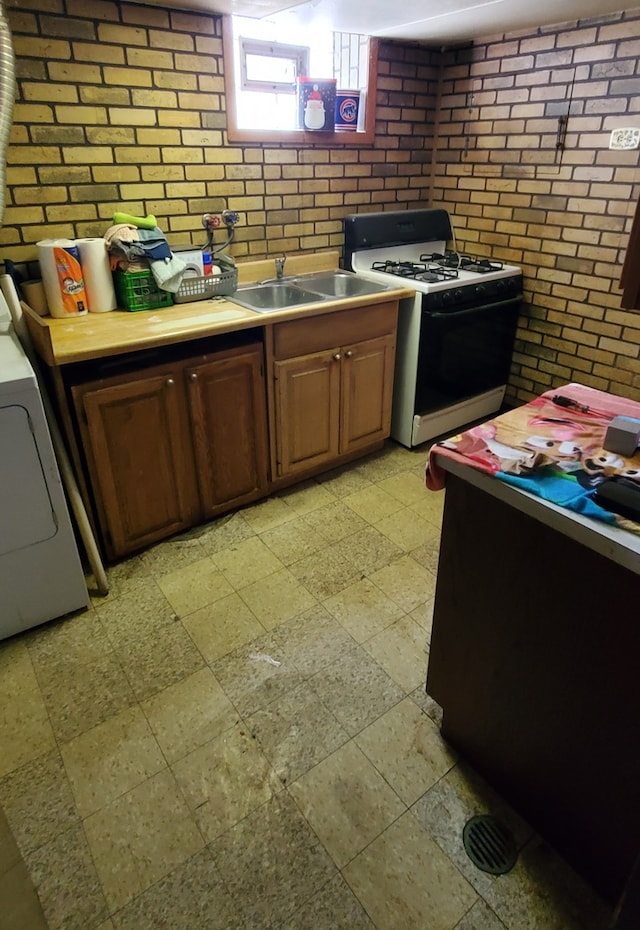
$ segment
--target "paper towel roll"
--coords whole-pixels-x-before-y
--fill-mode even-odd
[[[106,245],[104,238],[85,238],[76,240],[80,255],[81,264],[87,296],[89,312],[106,312],[115,309],[117,305]]]
[[[87,301],[78,249],[73,241],[68,239],[50,239],[37,242],[40,265],[49,309],[52,316],[63,319],[87,314]]]

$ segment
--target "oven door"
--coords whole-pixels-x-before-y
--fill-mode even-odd
[[[435,311],[422,308],[416,391],[415,413],[422,414],[452,405],[506,384],[509,376],[521,299],[519,295],[512,298],[455,310]]]

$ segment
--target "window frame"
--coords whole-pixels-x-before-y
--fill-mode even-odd
[[[295,61],[296,76],[308,73],[310,52],[308,47],[298,46],[240,37],[241,88],[245,91],[290,94],[295,94],[295,83],[277,82],[250,80],[247,76],[246,57],[251,54],[266,58],[283,59]]]
[[[225,90],[227,121],[227,137],[229,142],[234,143],[280,144],[307,145],[371,146],[375,138],[375,119],[377,88],[379,40],[375,37],[369,37],[369,61],[364,113],[364,130],[357,132],[311,131],[302,129],[278,130],[243,129],[238,127],[235,91],[235,69],[233,28],[230,14],[225,14],[222,18],[222,30]]]

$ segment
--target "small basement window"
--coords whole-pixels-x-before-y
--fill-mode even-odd
[[[263,20],[225,16],[224,20],[225,88],[227,98],[228,136],[231,142],[266,142],[326,143],[331,139],[342,144],[369,144],[373,141],[374,127],[375,87],[377,72],[377,40],[361,35],[304,28],[294,22]],[[334,79],[336,88],[360,92],[360,112],[357,131],[347,132],[322,131],[314,132],[299,128],[300,123],[297,78]]]

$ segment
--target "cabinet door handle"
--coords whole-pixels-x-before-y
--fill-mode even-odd
[[[351,358],[353,356],[353,352],[351,350],[347,350],[345,353],[345,357],[347,358]]]
[[[341,355],[339,352],[333,355],[333,360],[338,361],[341,359]]]
[[[193,372],[192,371],[189,375],[190,380],[193,382],[197,381],[198,377],[197,373]]]
[[[173,378],[168,378],[166,384],[170,387],[174,386],[175,382]]]

